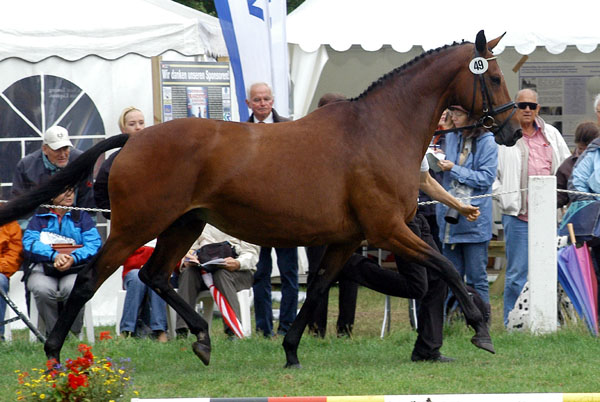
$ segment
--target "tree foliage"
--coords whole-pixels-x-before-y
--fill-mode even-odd
[[[176,2],[186,6],[200,11],[213,16],[217,17],[217,14],[214,2],[214,0],[175,0]],[[305,1],[303,0],[287,0],[287,10],[288,14],[297,8],[301,4]]]

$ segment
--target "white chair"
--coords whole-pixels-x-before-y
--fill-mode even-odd
[[[251,316],[251,307],[253,300],[253,292],[252,287],[248,289],[243,289],[237,293],[238,301],[240,305],[241,316],[239,319],[242,326],[242,332],[245,338],[251,336],[252,331]],[[212,326],[212,321],[215,303],[209,291],[205,290],[200,293],[197,300],[196,309],[203,317],[207,321],[210,333]],[[168,310],[169,334],[172,340],[175,336],[175,325],[177,314],[169,305]]]
[[[17,306],[20,312],[26,314],[25,293],[25,288],[24,284],[21,280],[23,275],[23,271],[19,271],[11,276],[10,281],[9,297]],[[84,315],[84,324],[87,341],[93,345],[95,341],[94,332],[93,315],[92,310],[91,301],[85,304]],[[40,332],[45,333],[45,323],[40,319],[36,304],[31,294],[29,317],[32,324],[38,328]],[[12,326],[16,321],[5,326],[5,339],[8,341],[12,340]],[[16,316],[13,310],[8,305],[5,314],[6,319]],[[29,331],[29,337],[30,341],[36,341],[37,337],[33,332]],[[83,341],[83,331],[79,338]]]
[[[92,308],[91,301],[88,301],[85,305],[84,310],[83,327],[85,328],[85,332],[88,343],[93,344],[95,343],[94,329]],[[31,296],[30,305],[30,319],[31,323],[37,327],[41,333],[45,333],[45,324],[41,318],[37,309],[37,305],[33,299],[33,296]],[[37,338],[30,330],[29,337],[30,341],[34,342]],[[79,340],[83,340],[83,330],[79,336]]]

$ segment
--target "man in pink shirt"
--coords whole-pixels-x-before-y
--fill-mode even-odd
[[[540,107],[537,93],[531,89],[523,89],[516,95],[517,115],[521,125],[523,136],[514,147],[499,146],[497,178],[493,192],[508,193],[497,197],[499,207],[502,214],[507,262],[504,296],[504,324],[508,325],[508,314],[513,309],[517,299],[527,280],[528,270],[528,223],[527,192],[518,191],[528,187],[528,176],[541,175],[554,175],[563,160],[570,156],[570,152],[560,132],[554,127],[544,121],[538,114]]]

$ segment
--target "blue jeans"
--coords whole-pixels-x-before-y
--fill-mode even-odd
[[[0,286],[4,291],[7,295],[8,294],[9,288],[9,278],[4,275],[5,274],[0,273]],[[4,299],[0,298],[0,322],[4,321],[7,305]],[[0,336],[3,336],[5,331],[5,327],[4,325],[0,325]]]
[[[124,285],[127,293],[125,299],[122,317],[120,323],[120,330],[125,331],[134,332],[136,328],[136,324],[138,316],[138,312],[147,292],[148,294],[148,300],[150,307],[150,319],[149,326],[154,331],[166,331],[167,327],[166,302],[152,290],[145,285],[138,277],[139,269],[133,269],[124,277]]]
[[[488,247],[489,241],[484,242],[472,243],[443,244],[443,253],[452,263],[459,273],[462,279],[466,276],[466,283],[472,286],[478,293],[485,303],[489,303],[489,286],[486,269],[488,261]]]
[[[280,272],[282,300],[281,299],[278,333],[283,334],[287,333],[296,316],[298,303],[298,255],[297,248],[275,248],[277,256],[278,267]],[[264,336],[273,336],[273,324],[271,294],[271,274],[272,268],[271,247],[261,247],[260,257],[257,266],[257,270],[254,275],[254,283],[253,288],[254,296],[255,318],[257,331],[262,332]]]
[[[520,294],[527,280],[528,274],[528,222],[520,220],[516,216],[502,215],[502,222],[504,229],[506,255],[507,259],[504,295],[504,324],[507,325],[509,312],[514,308],[516,301]]]

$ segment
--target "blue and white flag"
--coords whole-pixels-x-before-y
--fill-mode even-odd
[[[289,116],[289,72],[285,26],[287,9],[285,0],[214,0],[226,43],[235,80],[235,92],[239,109],[240,121],[246,121],[249,117],[250,113],[246,104],[246,89],[256,82],[266,82],[273,88],[274,102],[274,108],[283,116]]]

